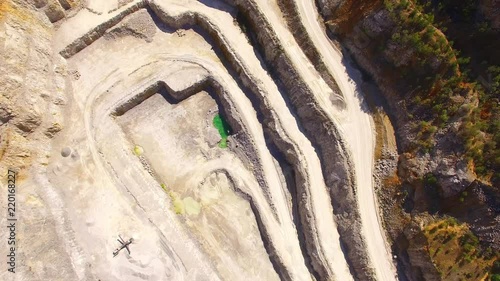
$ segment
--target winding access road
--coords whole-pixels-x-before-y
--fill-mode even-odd
[[[294,0],[296,4],[302,22],[320,54],[324,63],[338,84],[346,102],[346,110],[340,113],[338,123],[349,147],[355,169],[355,175],[357,187],[357,198],[361,217],[363,234],[366,242],[368,255],[375,271],[377,280],[389,281],[396,280],[396,272],[386,240],[380,218],[372,177],[373,172],[375,135],[370,115],[367,110],[367,106],[356,88],[356,84],[348,74],[349,65],[344,65],[342,61],[343,57],[340,51],[329,40],[323,28],[318,21],[319,15],[313,0]]]

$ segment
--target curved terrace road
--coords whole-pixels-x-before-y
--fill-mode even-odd
[[[370,260],[375,270],[377,279],[387,281],[396,279],[396,271],[385,239],[384,230],[380,222],[376,196],[373,184],[372,176],[374,148],[374,132],[370,114],[365,110],[367,106],[358,93],[354,82],[347,73],[349,66],[342,63],[342,53],[332,45],[317,19],[320,18],[313,0],[294,0],[297,5],[301,20],[322,57],[322,59],[340,87],[346,103],[346,110],[340,114],[338,122],[348,145],[354,164],[357,189],[357,197],[362,223],[362,227]]]

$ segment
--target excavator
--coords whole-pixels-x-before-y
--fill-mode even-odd
[[[129,255],[131,254],[130,250],[128,246],[133,243],[133,238],[131,238],[127,241],[123,241],[125,240],[119,235],[118,234],[119,238],[116,240],[121,243],[121,246],[114,251],[113,253],[113,257],[117,256],[120,251],[125,248],[126,248],[127,252],[128,250]]]

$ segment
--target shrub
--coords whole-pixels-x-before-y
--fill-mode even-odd
[[[474,251],[475,249],[475,247],[473,245],[469,244],[465,244],[463,247],[464,252],[466,253],[470,253]]]
[[[473,246],[475,246],[479,244],[479,240],[477,236],[476,236],[471,232],[467,232],[461,237],[460,242],[460,244],[463,245],[469,244]]]
[[[452,218],[448,218],[447,221],[450,226],[454,226],[458,225],[458,222],[455,218],[451,217]]]
[[[496,260],[493,265],[492,270],[493,273],[499,273],[500,275],[500,260]]]
[[[465,255],[464,257],[464,261],[468,263],[471,263],[474,259],[474,257],[469,255]]]
[[[424,182],[426,185],[433,186],[437,186],[438,182],[436,176],[431,173],[428,173],[424,178]]]

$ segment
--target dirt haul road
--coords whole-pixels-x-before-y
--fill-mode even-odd
[[[283,51],[287,54],[295,68],[303,80],[312,92],[318,105],[324,108],[326,113],[333,119],[333,113],[336,109],[331,100],[334,94],[313,66],[299,46],[288,28],[276,2],[275,1],[257,0],[255,2],[260,12],[270,24],[277,39],[285,47]],[[326,271],[324,278],[339,280],[352,280],[353,278],[350,272],[343,252],[340,246],[339,236],[336,224],[333,218],[332,207],[330,201],[330,196],[326,189],[314,188],[311,197],[314,204],[314,212],[317,217],[317,236],[319,247],[319,259]]]
[[[349,147],[354,161],[357,189],[357,197],[362,223],[363,233],[367,246],[367,250],[378,280],[395,280],[396,271],[385,239],[384,230],[380,221],[377,201],[372,178],[374,147],[375,142],[371,116],[367,111],[367,106],[358,91],[355,83],[348,73],[349,66],[342,63],[343,57],[340,51],[331,44],[318,20],[320,18],[313,0],[295,0],[303,24],[318,50],[328,70],[334,77],[340,88],[346,103],[346,110],[337,114],[338,122]]]

